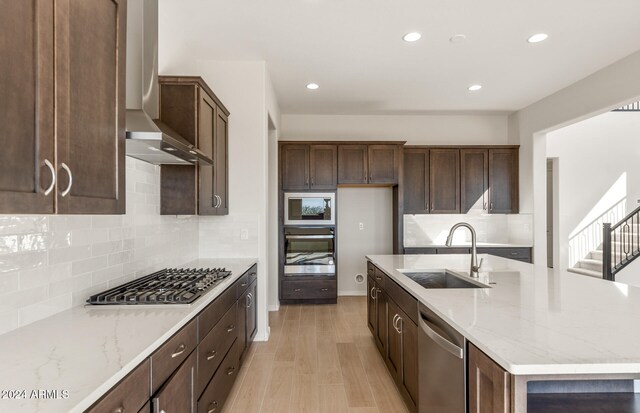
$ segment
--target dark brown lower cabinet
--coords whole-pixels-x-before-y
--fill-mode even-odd
[[[195,396],[194,392],[195,386],[194,382],[196,365],[196,351],[192,353],[155,395],[152,399],[152,406],[155,412],[193,412],[195,404]]]
[[[150,389],[150,363],[148,359],[142,363],[93,406],[87,410],[87,413],[110,413],[120,411],[137,411],[147,402],[147,411],[143,407],[141,411],[151,412],[148,405]]]
[[[490,358],[477,348],[473,344],[469,343],[468,379],[469,413],[509,413],[511,410],[511,375],[503,369]]]
[[[215,413],[221,411],[235,381],[239,368],[239,341],[236,340],[224,359],[222,363],[204,391],[198,402],[197,412],[202,413]]]
[[[257,307],[256,303],[257,295],[257,282],[253,281],[248,287],[238,301],[239,308],[238,313],[238,330],[239,352],[239,358],[241,362],[244,358],[255,337],[257,330]]]
[[[417,313],[417,301],[409,294],[381,271],[375,267],[373,272],[380,280],[376,280],[372,277],[368,277],[368,298],[367,313],[368,325],[374,337],[376,345],[408,409],[412,413],[417,412],[418,400],[418,327],[409,314]]]

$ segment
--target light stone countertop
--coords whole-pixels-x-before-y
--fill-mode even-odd
[[[190,305],[122,306],[90,306],[76,307],[28,325],[0,336],[0,390],[27,390],[27,397],[32,390],[67,390],[70,396],[65,399],[30,399],[14,400],[0,399],[0,412],[82,412],[90,406],[116,384],[233,283],[258,260],[248,259],[226,259],[196,260],[181,266],[185,268],[222,267],[232,271],[232,275]]]
[[[484,261],[478,281],[491,287],[479,289],[426,289],[397,270],[450,269],[468,276],[470,255],[452,255],[371,255],[366,257],[420,301],[436,313],[510,373],[518,375],[541,374],[592,374],[625,373],[640,374],[640,288],[565,272],[485,254],[479,255]]]

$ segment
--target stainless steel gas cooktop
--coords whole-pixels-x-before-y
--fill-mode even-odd
[[[90,297],[86,302],[93,305],[127,305],[190,304],[231,274],[226,268],[202,269],[165,269],[110,289]]]

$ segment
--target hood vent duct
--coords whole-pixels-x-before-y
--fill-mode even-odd
[[[126,155],[157,165],[162,164],[213,164],[213,160],[197,149],[183,137],[156,118],[158,118],[158,5],[157,0],[128,0],[127,16],[126,109]]]

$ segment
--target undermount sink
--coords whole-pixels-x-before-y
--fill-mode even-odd
[[[445,269],[438,269],[436,270],[418,270],[404,271],[400,270],[403,274],[425,288],[430,289],[449,289],[472,288],[490,288],[490,287],[480,283],[462,278],[463,277]]]

